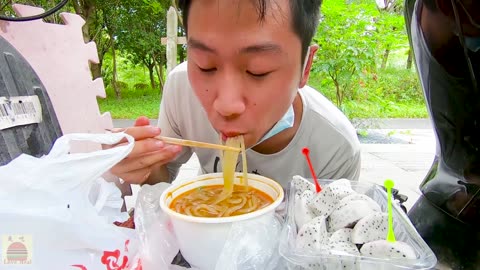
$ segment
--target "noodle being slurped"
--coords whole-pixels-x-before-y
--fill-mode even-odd
[[[240,215],[252,212],[262,208],[272,203],[273,199],[268,195],[259,190],[248,186],[246,154],[243,136],[227,138],[225,145],[240,148],[242,149],[242,159],[243,175],[240,180],[240,185],[234,185],[235,172],[238,156],[238,152],[230,151],[225,151],[221,153],[224,185],[219,185],[200,187],[185,193],[179,196],[171,203],[170,208],[179,213],[192,216],[205,217],[226,217]]]
[[[234,185],[234,178],[238,156],[238,153],[231,151],[223,151],[222,160],[222,166],[224,181],[224,188],[222,194],[219,195],[217,199],[217,203],[222,201],[230,197],[231,197],[233,191]],[[243,140],[243,136],[239,136],[237,137],[231,137],[227,138],[225,145],[228,146],[240,148],[242,144]]]

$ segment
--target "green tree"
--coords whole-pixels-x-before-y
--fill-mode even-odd
[[[385,69],[387,65],[388,59],[391,52],[399,49],[406,48],[409,46],[406,34],[405,23],[403,16],[403,11],[404,3],[400,0],[384,0],[383,6],[378,8],[380,12],[376,20],[376,25],[379,36],[378,49],[384,52],[381,58],[381,68]]]
[[[165,48],[161,43],[161,37],[166,36],[166,11],[170,4],[170,0],[158,0],[154,1],[140,0],[123,0],[116,21],[117,28],[115,32],[117,47],[125,54],[132,63],[145,66],[149,70],[150,83],[152,88],[163,88],[163,67],[166,61],[165,56]]]
[[[348,4],[343,0],[329,0],[322,5],[322,17],[317,34],[313,40],[320,46],[314,66],[313,71],[319,75],[330,79],[334,86],[336,93],[336,100],[337,106],[341,108],[345,98],[354,98],[354,84],[362,76],[366,73],[372,72],[375,68],[375,58],[376,36],[373,13],[377,12],[366,4],[360,3],[352,3]],[[352,9],[352,5],[358,6]]]

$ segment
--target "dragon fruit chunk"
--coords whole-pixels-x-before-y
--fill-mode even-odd
[[[295,222],[297,226],[297,228],[300,228],[305,224],[315,218],[316,216],[313,212],[308,206],[309,201],[313,198],[313,191],[307,190],[305,190],[295,201],[295,207],[294,214]]]
[[[300,229],[297,235],[296,242],[296,247],[299,249],[317,250],[321,250],[325,248],[325,246],[328,242],[328,236],[326,228],[326,218],[323,216],[318,216],[309,222],[303,225]]]
[[[338,242],[352,242],[351,233],[352,233],[352,229],[348,228],[342,228],[332,233],[332,234],[329,238],[329,242],[330,244]]]
[[[316,215],[320,215],[329,216],[334,210],[338,202],[343,198],[356,192],[352,190],[349,180],[343,179],[342,180],[338,180],[328,185],[320,192],[316,194],[314,198],[309,204],[309,206],[313,211]]]
[[[341,208],[334,211],[328,218],[329,231],[334,231],[338,230],[342,228],[352,228],[357,222],[359,220],[366,216],[375,212],[366,201],[361,200],[357,201],[353,201],[349,203]]]
[[[354,193],[354,194],[349,195],[340,200],[338,204],[337,205],[336,209],[338,209],[346,205],[352,201],[355,201],[362,200],[367,202],[373,210],[380,212],[381,212],[381,208],[379,204],[371,198],[366,195],[358,193]]]
[[[352,189],[350,182],[350,180],[344,179],[340,179],[331,183],[327,186],[332,192],[338,200],[340,200],[349,195],[357,193]]]
[[[343,252],[350,254],[359,256],[361,254],[360,253],[356,245],[350,242],[335,242],[329,244],[330,253],[333,254],[338,254],[342,255]]]
[[[356,245],[350,242],[337,242],[329,244],[330,254],[336,256],[338,256],[338,260],[332,261],[327,269],[354,269],[357,265],[356,258],[352,256],[347,256],[350,255],[360,256],[360,253]]]
[[[315,192],[316,191],[315,186],[313,183],[306,179],[298,175],[296,175],[292,177],[292,183],[295,188],[295,195],[299,195],[303,193],[305,190],[309,190],[313,192]]]
[[[385,239],[387,235],[388,227],[388,214],[381,212],[375,212],[359,220],[355,226],[352,231],[351,238],[353,243],[358,244],[362,244],[373,241]]]
[[[295,200],[298,200],[303,198],[306,202],[306,203],[310,203],[313,199],[315,196],[315,192],[310,190],[306,190],[301,193],[296,193],[295,196]]]
[[[416,259],[417,255],[412,247],[406,243],[400,241],[390,242],[386,240],[378,240],[366,243],[361,247],[360,252],[363,256],[367,256],[381,258],[388,258],[393,259],[391,258],[402,259]]]

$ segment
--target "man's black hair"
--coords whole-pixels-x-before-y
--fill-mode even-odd
[[[323,0],[289,0],[292,19],[292,29],[297,34],[301,41],[302,47],[302,65],[307,52],[307,49],[311,42],[316,32],[320,17],[320,7]],[[254,3],[258,11],[258,18],[261,22],[265,19],[268,7],[276,0],[249,0]],[[179,5],[178,5],[182,12],[184,27],[188,37],[188,20],[189,10],[192,0],[179,0]],[[239,0],[242,1],[246,0]]]

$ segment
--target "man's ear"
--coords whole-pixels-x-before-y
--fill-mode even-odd
[[[302,88],[307,84],[313,61],[314,56],[319,47],[318,45],[311,45],[308,50],[307,53],[304,64],[304,67],[302,73],[302,77],[299,86],[299,88]]]

